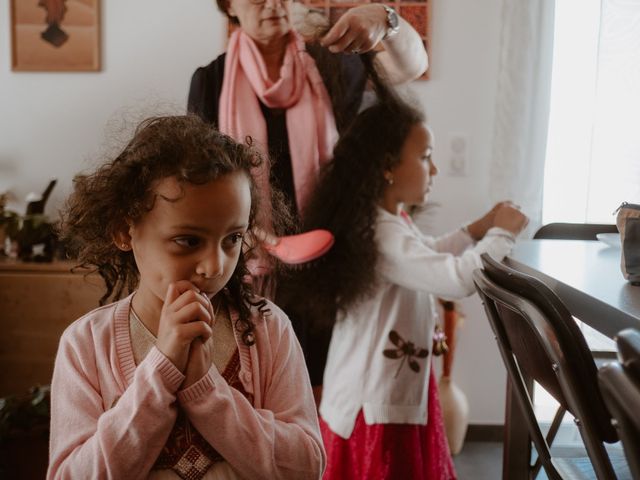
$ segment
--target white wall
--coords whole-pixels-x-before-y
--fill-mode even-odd
[[[213,0],[166,0],[162,1],[142,0],[131,2],[120,0],[102,0],[102,71],[92,73],[43,73],[11,72],[10,55],[9,0],[0,0],[0,150],[0,191],[11,188],[21,209],[24,197],[29,191],[42,191],[50,176],[59,178],[46,212],[53,216],[69,190],[73,174],[89,165],[102,150],[106,135],[111,135],[122,119],[136,118],[161,111],[184,112],[190,77],[195,67],[208,63],[224,48],[225,26]]]
[[[139,0],[132,2],[121,0],[102,1],[102,71],[95,73],[30,73],[12,72],[10,66],[9,0],[0,1],[0,191],[11,189],[17,198],[10,206],[23,211],[25,195],[31,191],[42,191],[50,176],[57,176],[59,182],[48,204],[47,213],[53,217],[69,191],[73,175],[93,164],[110,142],[120,123],[158,112],[183,112],[190,77],[195,67],[207,63],[223,50],[225,34],[223,18],[217,13],[214,0],[165,1]],[[424,106],[436,136],[435,160],[441,168],[432,198],[444,205],[429,221],[437,233],[479,216],[491,206],[488,199],[488,167],[490,158],[497,71],[497,50],[500,28],[500,0],[433,0],[431,79],[411,86]],[[501,424],[504,405],[504,372],[489,326],[475,296],[463,302],[467,320],[460,330],[453,377],[468,396],[471,408],[470,421],[477,424]],[[462,178],[448,175],[447,137],[452,132],[465,133],[469,138],[468,174]]]

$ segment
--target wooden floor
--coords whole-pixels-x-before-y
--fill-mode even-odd
[[[458,480],[497,480],[501,479],[502,473],[502,452],[503,450],[501,442],[465,442],[462,450],[454,459]]]
[[[465,442],[463,449],[454,459],[458,480],[500,480],[502,476],[502,442]],[[616,472],[623,472],[620,478],[631,478],[627,471],[628,470],[620,442],[606,446]],[[561,456],[572,456],[576,449],[576,444],[554,448],[554,451],[562,451]],[[586,472],[592,471],[588,459],[584,456],[584,460],[576,463],[579,470]],[[542,468],[535,480],[548,480],[547,476]]]

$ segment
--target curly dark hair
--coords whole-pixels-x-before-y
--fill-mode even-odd
[[[379,102],[359,113],[335,146],[333,159],[323,170],[320,182],[305,211],[304,229],[322,228],[331,231],[335,237],[335,243],[331,250],[318,261],[291,273],[282,296],[283,307],[296,312],[317,328],[324,329],[333,325],[339,312],[344,312],[372,293],[376,284],[377,247],[375,241],[375,226],[378,205],[385,187],[384,171],[399,163],[401,150],[412,127],[425,121],[424,115],[401,99],[370,69]]]
[[[234,172],[245,172],[250,181],[252,202],[248,230],[244,247],[232,276],[221,294],[221,298],[227,306],[233,305],[239,312],[238,328],[245,344],[253,344],[253,326],[250,309],[256,306],[261,313],[267,313],[265,300],[254,296],[246,263],[247,256],[258,242],[251,234],[260,205],[256,185],[250,172],[264,161],[256,149],[248,145],[240,144],[194,115],[149,118],[139,125],[133,138],[114,160],[107,162],[88,175],[79,175],[74,178],[74,191],[67,200],[59,227],[60,237],[67,245],[69,254],[79,262],[78,268],[99,273],[105,282],[106,292],[100,301],[101,306],[110,299],[116,300],[138,287],[139,274],[132,251],[123,252],[115,246],[114,238],[126,228],[127,222],[135,222],[152,209],[156,194],[153,189],[157,180],[175,176],[182,183],[203,184]],[[281,228],[280,224],[288,219],[276,193],[272,217],[277,230]]]

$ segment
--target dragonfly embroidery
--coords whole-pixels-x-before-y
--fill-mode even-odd
[[[395,379],[406,360],[411,370],[417,373],[420,371],[420,365],[414,358],[426,358],[430,351],[427,349],[416,347],[412,342],[404,340],[394,329],[389,332],[389,341],[398,348],[386,349],[382,352],[384,356],[391,359],[402,359],[394,376]]]

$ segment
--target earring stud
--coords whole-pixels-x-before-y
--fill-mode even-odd
[[[124,250],[129,250],[129,245],[127,243],[123,242],[121,245],[121,248]]]

